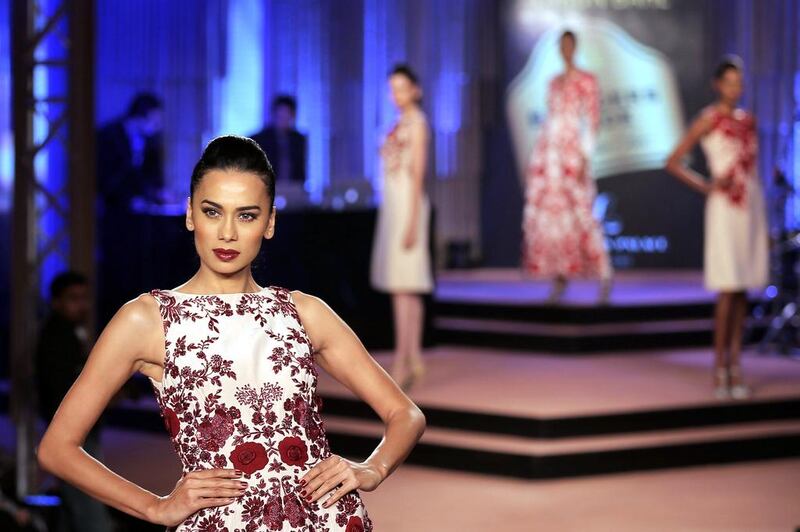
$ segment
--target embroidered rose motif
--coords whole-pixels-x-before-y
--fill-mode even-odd
[[[306,511],[296,496],[292,495],[287,495],[284,499],[284,513],[286,518],[294,529],[298,529],[304,525],[306,521]]]
[[[264,468],[268,461],[266,450],[260,443],[254,442],[249,442],[238,445],[230,455],[230,460],[234,467],[239,470],[248,475]]]
[[[163,419],[167,430],[171,438],[175,438],[179,431],[180,423],[176,413],[172,409],[168,408],[164,408],[163,413]]]
[[[278,446],[281,458],[284,463],[288,465],[299,466],[303,466],[306,462],[308,458],[307,449],[305,444],[301,439],[294,437],[287,437],[282,440]]]
[[[270,530],[280,530],[282,526],[285,517],[280,498],[278,497],[270,496],[264,508],[263,520]]]
[[[364,528],[362,519],[357,516],[351,516],[348,521],[346,527],[346,532],[364,532]]]
[[[226,441],[232,434],[234,430],[233,420],[224,409],[219,408],[212,417],[207,418],[198,425],[198,444],[202,450],[217,451],[221,449]]]

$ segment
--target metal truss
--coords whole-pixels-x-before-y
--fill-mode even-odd
[[[41,285],[44,270],[68,266],[94,278],[93,250],[95,179],[93,89],[94,0],[11,0],[12,49],[12,95],[15,160],[12,230],[11,351],[11,411],[16,427],[17,495],[22,498],[35,491],[35,381],[34,354],[36,338],[44,308]]]

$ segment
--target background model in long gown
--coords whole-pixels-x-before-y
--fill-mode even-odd
[[[597,189],[590,174],[588,161],[599,124],[599,91],[597,81],[592,74],[577,69],[553,78],[548,88],[548,116],[534,147],[526,178],[526,195],[523,216],[523,268],[531,276],[547,278],[610,278],[611,270],[608,255],[604,246],[602,229],[591,212]]]

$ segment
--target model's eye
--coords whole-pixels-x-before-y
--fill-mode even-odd
[[[242,212],[241,214],[240,212],[240,217],[243,221],[247,221],[248,222],[256,220],[258,216],[254,213],[248,212]]]
[[[218,217],[219,213],[215,208],[208,208],[208,207],[203,209],[203,213],[207,216],[213,218]]]

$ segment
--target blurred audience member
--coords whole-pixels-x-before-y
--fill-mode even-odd
[[[163,178],[162,103],[158,97],[150,93],[142,92],[133,98],[124,117],[101,128],[97,133],[98,226],[99,273],[98,281],[99,322],[106,323],[123,302],[131,298],[137,284],[137,270],[129,266],[136,263],[128,242],[137,237],[137,230],[131,226],[132,199],[136,198],[152,203],[160,203],[163,197]]]
[[[271,108],[271,122],[267,127],[250,137],[257,142],[265,152],[274,170],[278,187],[283,183],[291,183],[304,184],[306,177],[306,137],[297,130],[295,124],[297,106],[296,101],[293,97],[286,95],[280,95],[274,98]]]
[[[131,198],[139,196],[151,201],[160,201],[163,184],[163,176],[162,103],[158,97],[150,93],[139,93],[132,100],[125,116],[102,127],[97,133],[97,151],[98,157],[97,176],[100,195],[106,209],[122,208],[128,210]]]
[[[87,278],[78,272],[67,271],[55,277],[50,286],[51,310],[39,335],[36,357],[39,404],[41,414],[47,421],[51,421],[61,401],[81,371],[90,350],[90,345],[86,325],[91,312],[89,288]],[[68,484],[64,483],[61,488],[64,529],[76,532],[107,532],[113,529],[112,521],[108,510],[103,504]],[[100,438],[101,424],[99,421],[83,442],[83,449],[93,457],[100,458]]]

